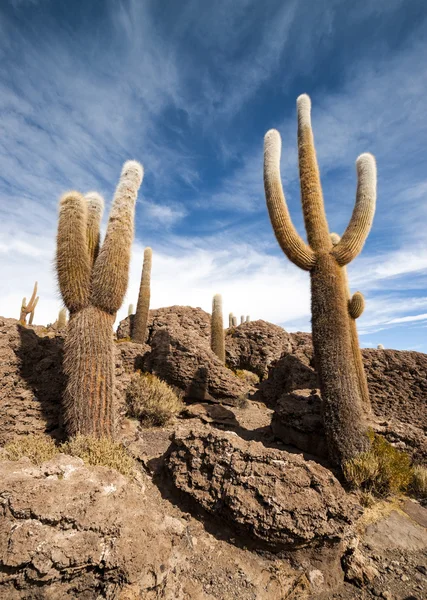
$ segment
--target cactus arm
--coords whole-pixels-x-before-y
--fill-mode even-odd
[[[264,151],[264,183],[267,206],[274,233],[279,244],[286,256],[296,265],[304,270],[310,270],[313,266],[315,262],[315,255],[309,246],[305,243],[297,232],[291,220],[282,186],[280,172],[281,140],[280,134],[275,130],[269,130],[265,136]]]
[[[84,196],[88,205],[87,230],[87,242],[90,264],[93,265],[99,253],[100,243],[100,223],[102,218],[104,207],[104,201],[101,195],[95,192],[90,192]]]
[[[32,325],[34,317],[35,311],[35,309],[37,305],[39,299],[38,295],[32,305],[32,309],[30,312],[29,324]]]
[[[34,315],[34,311],[38,303],[39,297],[36,297],[38,284],[36,281],[35,283],[32,295],[28,304],[25,297],[23,298],[21,307],[20,316],[20,323],[26,326],[26,318],[29,313],[30,315],[29,324],[32,324],[33,319]]]
[[[355,205],[350,222],[340,241],[334,248],[332,253],[340,266],[348,265],[361,251],[371,228],[375,212],[376,198],[376,165],[374,157],[370,153],[365,153],[358,157],[356,162],[358,181],[356,199]]]
[[[301,199],[308,242],[313,251],[329,251],[332,245],[330,239],[329,230],[324,207],[323,197],[311,123],[311,102],[308,95],[304,94],[297,98],[298,130],[298,145]]]
[[[352,319],[358,319],[364,311],[365,306],[365,302],[363,294],[359,292],[356,292],[348,303],[349,314]]]
[[[132,338],[135,342],[143,344],[145,341],[147,329],[147,324],[149,315],[150,297],[151,293],[150,289],[150,285],[152,262],[152,249],[148,246],[144,251],[144,257],[139,294],[137,306],[133,324]]]
[[[87,203],[80,193],[73,191],[62,196],[59,207],[59,217],[57,238],[56,265],[57,276],[60,290],[64,303],[72,314],[88,305],[90,286],[90,265],[86,241],[87,215]]]
[[[127,289],[131,249],[134,233],[134,210],[138,191],[142,181],[143,173],[142,165],[135,161],[127,161],[123,167],[119,183],[117,187],[110,215],[105,239],[94,265],[92,273],[92,286],[91,303],[110,314],[115,314],[122,304]]]

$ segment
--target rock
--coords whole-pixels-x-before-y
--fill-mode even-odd
[[[342,558],[342,565],[345,575],[345,579],[350,582],[359,587],[362,587],[373,582],[375,578],[379,576],[379,571],[375,568],[370,559],[364,556],[358,547],[358,540],[356,537],[349,545],[346,552]]]
[[[427,549],[427,530],[414,522],[406,516],[396,511],[392,511],[389,516],[367,526],[364,538],[375,550],[380,551],[392,549],[396,548],[402,550],[412,552]]]
[[[246,382],[236,377],[216,356],[211,350],[207,342],[193,330],[188,330],[178,326],[170,327],[158,329],[150,339],[151,351],[144,359],[144,369],[155,374],[168,383],[183,391],[186,399],[193,400],[198,400],[222,403],[232,405],[239,405],[254,388]]]
[[[359,513],[359,508],[346,493],[330,471],[311,461],[306,461],[300,456],[277,450],[266,449],[260,442],[246,442],[233,433],[204,430],[175,435],[170,455],[167,460],[167,468],[176,487],[194,500],[207,511],[229,522],[236,528],[259,543],[276,549],[336,543],[341,539],[348,526]]]
[[[0,318],[0,444],[4,444],[17,435],[32,433],[49,433],[59,438],[63,436],[61,425],[60,403],[64,382],[62,367],[63,339],[54,333],[52,338],[47,327],[23,327],[17,320]]]
[[[328,454],[322,414],[321,400],[318,390],[297,390],[283,395],[277,402],[271,425],[274,434],[286,444],[294,446],[303,451],[317,456],[326,458]]]
[[[283,328],[268,322],[261,320],[240,324],[238,327],[229,328],[226,332],[226,362],[228,366],[234,370],[245,370],[250,371],[256,374],[262,379],[268,375],[268,368],[270,364],[280,358],[283,352],[291,350],[290,336]]]

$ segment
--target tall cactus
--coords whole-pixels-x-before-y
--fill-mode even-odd
[[[148,246],[144,251],[144,256],[138,301],[135,315],[133,325],[132,339],[136,342],[142,344],[145,342],[147,331],[147,325],[149,313],[150,299],[150,285],[152,262],[152,249]]]
[[[223,324],[222,297],[219,293],[213,297],[211,323],[211,349],[221,361],[225,363],[225,340]]]
[[[230,312],[229,315],[229,328],[232,328],[233,326],[233,316],[234,316],[232,312]]]
[[[232,327],[237,327],[237,318],[238,317],[234,316],[232,318]]]
[[[362,402],[362,407],[365,413],[370,413],[371,407],[369,392],[366,375],[364,368],[363,359],[360,348],[356,322],[363,312],[365,307],[365,302],[363,294],[357,290],[351,297],[346,267],[342,267],[341,271],[344,278],[344,281],[347,292],[348,312],[349,316],[352,350],[353,358],[357,374],[358,381]],[[332,232],[331,237],[332,244],[336,246],[339,242],[341,238],[338,234]]]
[[[308,244],[304,242],[297,232],[291,220],[282,187],[280,173],[281,138],[277,130],[270,130],[265,137],[264,164],[264,181],[268,211],[277,240],[287,257],[299,267],[310,272],[311,280],[312,334],[323,407],[324,422],[331,459],[340,465],[368,448],[369,442],[363,417],[362,402],[355,365],[353,360],[346,287],[340,270],[359,254],[371,227],[375,209],[376,187],[376,169],[374,157],[365,153],[357,159],[358,186],[355,207],[349,224],[339,243],[333,247],[327,223],[311,125],[311,102],[306,94],[297,99],[298,125],[298,144],[301,197]]]
[[[64,303],[70,312],[70,316],[64,348],[64,371],[67,376],[67,382],[64,398],[64,417],[67,433],[71,436],[78,433],[100,437],[113,437],[115,425],[114,402],[114,368],[113,325],[117,311],[123,302],[127,287],[131,247],[134,233],[134,206],[143,175],[142,165],[134,161],[129,161],[124,164],[110,214],[104,244],[99,248],[99,229],[103,203],[101,196],[91,194],[86,197],[75,191],[65,194],[60,200],[56,258],[56,267],[59,286]]]
[[[39,298],[37,294],[38,283],[36,281],[35,283],[32,295],[28,304],[25,297],[23,298],[21,306],[20,315],[20,322],[22,325],[26,325],[26,319],[28,314],[30,315],[29,324],[32,325],[33,320],[34,316],[34,312],[38,302]]]
[[[241,315],[240,320],[240,324],[243,324],[245,321],[245,316],[243,315]]]

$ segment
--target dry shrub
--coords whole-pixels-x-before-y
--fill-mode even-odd
[[[234,374],[240,379],[244,381],[253,385],[259,384],[260,380],[260,379],[258,375],[250,371],[237,369]]]
[[[81,458],[87,464],[93,466],[105,466],[116,470],[126,476],[132,475],[135,465],[134,461],[123,445],[106,438],[96,438],[89,436],[78,435],[69,441],[61,445],[61,452]]]
[[[343,469],[346,480],[354,487],[380,497],[406,490],[411,480],[412,473],[409,456],[403,452],[396,449],[381,436],[370,432],[371,449],[346,463]]]
[[[61,450],[56,445],[53,439],[45,435],[39,434],[30,434],[32,435],[18,436],[6,445],[4,449],[8,460],[16,461],[23,457],[28,457],[35,465],[40,465],[44,462],[48,461],[58,454]]]
[[[160,426],[164,425],[184,409],[184,404],[181,399],[169,385],[155,376],[149,373],[136,372],[132,377],[127,392],[128,415],[138,419],[147,426]]]
[[[412,477],[410,486],[413,493],[418,497],[425,499],[427,499],[427,467],[417,465],[412,468]]]

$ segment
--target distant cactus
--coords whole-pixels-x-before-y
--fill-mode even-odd
[[[375,208],[376,186],[376,170],[374,158],[368,154],[361,155],[357,161],[358,185],[356,202],[350,222],[340,241],[333,247],[330,237],[325,211],[311,125],[311,104],[308,95],[298,97],[298,141],[301,197],[308,244],[303,241],[292,224],[283,192],[280,175],[281,138],[276,130],[269,131],[265,137],[264,166],[264,179],[267,205],[274,232],[281,248],[291,261],[311,274],[312,322],[312,335],[323,405],[324,424],[327,436],[330,459],[341,465],[367,449],[369,444],[362,408],[362,402],[356,369],[352,356],[352,347],[346,288],[340,270],[359,254],[371,227]]]
[[[223,323],[222,302],[222,298],[220,294],[217,294],[213,297],[211,323],[211,349],[221,361],[225,363],[225,341]]]
[[[20,322],[22,325],[26,325],[26,319],[28,314],[30,315],[29,324],[32,325],[33,320],[34,316],[34,312],[38,302],[39,298],[37,295],[37,290],[38,284],[36,281],[35,283],[32,295],[28,304],[25,297],[23,298],[20,312]]]
[[[61,308],[59,312],[58,317],[56,324],[57,331],[65,328],[67,324],[67,309],[65,308]]]
[[[237,317],[233,316],[232,321],[232,327],[237,327]]]
[[[229,313],[229,328],[232,328],[233,326],[233,315],[234,317],[233,313]]]
[[[131,246],[134,232],[134,207],[143,172],[140,163],[129,161],[124,164],[110,214],[105,240],[98,253],[97,233],[101,216],[101,202],[92,195],[87,200],[79,192],[69,192],[60,199],[56,260],[57,276],[62,297],[70,316],[64,348],[64,371],[67,376],[67,382],[64,398],[65,423],[68,435],[73,436],[79,433],[99,437],[113,437],[115,421],[113,406],[114,392],[114,366],[113,325],[117,311],[121,305],[127,289]]]
[[[243,324],[245,322],[245,318],[244,315],[241,315],[240,320],[240,324]]]
[[[357,374],[361,397],[363,410],[368,414],[371,410],[371,406],[369,394],[369,390],[360,347],[357,329],[356,320],[360,317],[364,310],[365,304],[364,296],[359,292],[355,292],[351,298],[351,291],[350,293],[347,271],[346,267],[342,267],[341,272],[344,279],[344,283],[347,293],[348,309],[350,324],[351,341],[352,347],[353,358]],[[340,240],[339,234],[331,233],[331,240],[334,246],[338,244]]]
[[[248,314],[246,317],[246,322],[249,323],[250,321],[250,317]]]
[[[128,316],[130,316],[134,314],[134,306],[133,304],[129,304],[128,309]]]
[[[383,344],[378,344],[377,349],[384,350],[385,348]]]
[[[152,249],[148,246],[144,251],[144,256],[140,287],[138,301],[133,324],[132,339],[136,342],[142,344],[145,342],[147,331],[147,325],[149,313],[150,299],[150,283],[152,263]]]

